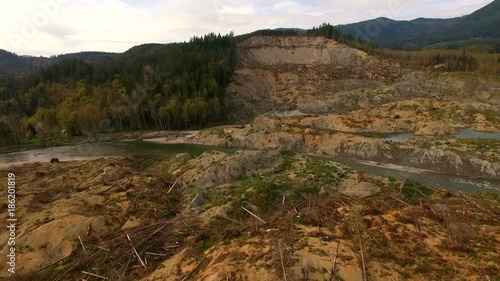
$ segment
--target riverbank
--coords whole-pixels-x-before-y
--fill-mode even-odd
[[[31,139],[21,141],[18,145],[0,146],[0,154],[5,154],[39,149],[64,146],[78,144],[93,143],[97,143],[117,141],[137,140],[141,140],[143,136],[153,136],[158,132],[148,131],[143,132],[139,131],[135,131],[131,132],[125,132],[109,134],[99,134],[94,136],[84,137],[83,136],[77,137],[57,137],[53,138]]]
[[[21,155],[27,159],[16,162],[20,163],[37,161],[48,162],[53,158],[79,160],[99,158],[101,156],[120,156],[138,154],[162,154],[165,149],[172,153],[184,151],[188,152],[201,153],[207,149],[236,151],[244,147],[252,149],[285,149],[318,156],[330,156],[336,158],[341,157],[355,159],[349,163],[357,167],[356,162],[363,163],[378,168],[382,168],[380,173],[377,168],[370,171],[382,175],[403,175],[421,181],[416,175],[420,173],[429,175],[429,171],[441,173],[444,181],[437,179],[435,184],[447,186],[446,176],[458,178],[453,184],[466,191],[471,189],[460,183],[477,181],[477,176],[482,174],[470,174],[471,169],[461,169],[465,172],[457,172],[456,168],[442,170],[453,162],[447,161],[444,166],[441,159],[432,160],[432,155],[438,156],[444,153],[458,159],[455,163],[463,163],[467,161],[478,164],[482,171],[487,171],[487,165],[498,163],[500,152],[497,144],[499,140],[475,139],[469,140],[442,136],[403,140],[398,142],[391,142],[386,140],[386,136],[366,137],[357,135],[335,134],[328,134],[324,136],[325,140],[321,140],[321,132],[313,132],[313,138],[309,137],[301,131],[291,131],[287,129],[274,130],[264,134],[258,129],[254,133],[255,123],[244,126],[224,126],[198,131],[176,131],[146,132],[108,136],[93,139],[101,142],[92,142],[79,140],[72,143],[60,144],[52,149],[39,151],[36,155],[27,151]],[[424,153],[424,159],[430,160],[432,164],[424,161],[418,165],[413,165],[411,161],[422,157],[409,157],[407,152],[406,157],[372,158],[366,156],[375,154],[388,155],[400,154],[396,147],[409,151],[413,150],[420,151],[418,155]],[[6,158],[16,158],[18,153],[3,155],[0,162],[13,163]],[[487,183],[481,183],[476,186],[495,189],[495,184]],[[128,152],[131,148],[119,144],[121,143],[139,147]],[[346,149],[349,145],[356,153],[352,155]],[[311,140],[318,144],[311,147]],[[145,144],[140,144],[139,140],[145,140]],[[109,148],[103,150],[109,144],[113,144]],[[159,145],[146,145],[147,142]],[[336,138],[339,140],[332,142],[331,140]],[[281,131],[287,131],[284,135]],[[107,141],[116,140],[112,143]],[[490,179],[499,178],[494,176]]]
[[[259,117],[246,126],[215,128],[197,131],[169,133],[144,140],[150,142],[166,144],[173,143],[188,143],[229,147],[247,147],[257,149],[287,149],[301,153],[349,158],[361,161],[368,161],[419,169],[431,170],[440,173],[459,177],[495,179],[500,178],[500,152],[497,148],[498,140],[479,139],[475,140],[457,139],[452,136],[426,136],[421,138],[395,142],[387,140],[387,136],[381,137],[369,137],[353,133],[339,132],[308,127],[296,126],[301,122],[278,117]]]
[[[201,280],[235,279],[252,280],[278,280],[285,272],[290,279],[322,280],[331,278],[332,273],[346,281],[360,280],[365,273],[373,280],[419,280],[453,279],[458,276],[471,280],[496,279],[500,272],[495,260],[499,258],[500,197],[493,193],[478,193],[468,194],[430,187],[400,178],[381,177],[358,171],[339,163],[297,155],[289,151],[261,151],[206,152],[196,157],[185,154],[162,156],[125,157],[56,163],[32,163],[14,167],[18,189],[18,216],[26,218],[18,224],[18,277],[33,280],[66,280],[70,275],[85,279],[87,272],[115,280],[181,280],[186,277]],[[132,244],[138,256],[131,254]],[[0,168],[0,174],[11,170],[7,170]]]

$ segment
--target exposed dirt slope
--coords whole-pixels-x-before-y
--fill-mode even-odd
[[[17,167],[19,183],[19,209],[24,220],[20,223],[18,237],[19,246],[18,275],[5,280],[89,280],[87,272],[115,280],[281,280],[285,274],[288,280],[330,280],[333,274],[342,280],[362,280],[364,273],[372,280],[493,280],[500,277],[500,269],[496,263],[500,250],[499,198],[497,194],[464,195],[448,191],[432,189],[410,181],[372,176],[352,170],[341,164],[295,155],[289,151],[247,151],[235,153],[210,152],[193,159],[184,154],[163,158],[105,159],[83,162],[30,164]],[[215,168],[226,177],[221,180],[210,178]],[[249,169],[232,172],[236,165]],[[30,271],[45,268],[40,273],[24,274]],[[82,238],[86,251],[80,246],[78,235]],[[92,232],[86,235],[91,222]],[[127,234],[133,243],[127,243]]]
[[[230,104],[239,110],[233,112],[238,117],[246,117],[274,110],[284,111],[305,108],[309,107],[309,98],[303,98],[316,92],[329,81],[336,79],[358,79],[381,80],[398,77],[399,73],[398,65],[377,59],[363,52],[322,37],[279,37],[257,36],[238,44],[238,54],[239,64],[234,76],[233,81],[227,89]]]
[[[238,45],[238,66],[227,91],[233,117],[245,118],[263,113],[297,111],[314,114],[335,113],[344,113],[359,109],[368,109],[390,102],[419,98],[430,98],[443,101],[453,100],[464,102],[466,106],[475,106],[476,102],[487,104],[489,108],[482,107],[477,111],[500,112],[500,81],[495,78],[482,77],[474,74],[427,72],[403,69],[398,65],[322,37],[284,37],[260,36],[251,38]]]

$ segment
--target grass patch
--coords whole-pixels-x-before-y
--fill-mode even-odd
[[[431,195],[434,192],[426,186],[414,181],[408,180],[407,180],[404,185],[402,191],[402,193],[407,200],[417,199]]]

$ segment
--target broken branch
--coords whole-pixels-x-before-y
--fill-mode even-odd
[[[170,194],[173,189],[181,177],[178,177],[174,182],[168,191],[167,194]]]
[[[84,252],[86,252],[86,249],[84,245],[80,236],[79,234],[78,237],[78,238]]]
[[[332,281],[336,280],[335,273],[336,262],[339,249],[340,243],[341,242],[337,242],[336,250],[334,258],[332,264],[331,277],[331,281]]]
[[[135,255],[138,259],[141,264],[144,268],[147,268],[145,264],[138,253],[131,240],[129,235],[127,234],[126,236],[127,240],[132,248]]]
[[[102,279],[103,280],[108,280],[108,278],[95,274],[84,271],[82,271],[83,274],[91,276]]]
[[[365,281],[367,280],[366,269],[364,257],[363,244],[362,245],[361,235],[359,227],[358,217],[356,215],[356,228],[357,228],[359,244],[360,248],[360,252],[362,261],[363,279]]]
[[[287,281],[286,271],[285,269],[283,256],[283,252],[281,246],[281,238],[278,242],[279,253],[280,255],[281,263],[283,274],[283,280],[286,281]]]
[[[263,224],[267,224],[267,222],[261,219],[261,218],[250,211],[242,206],[240,207],[255,218],[262,222]]]

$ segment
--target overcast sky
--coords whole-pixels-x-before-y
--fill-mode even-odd
[[[135,45],[154,42],[166,43],[184,41],[195,35],[201,35],[212,32],[225,34],[233,30],[237,35],[265,28],[292,27],[306,28],[326,22],[337,24],[351,23],[383,16],[400,20],[408,20],[420,17],[445,18],[466,15],[492,2],[492,0],[141,0],[0,0],[0,49],[4,49],[23,55],[41,55],[48,56],[58,54],[92,50],[99,51],[122,52]]]

